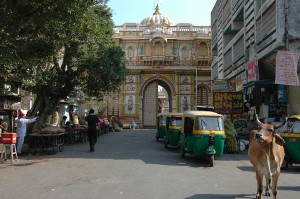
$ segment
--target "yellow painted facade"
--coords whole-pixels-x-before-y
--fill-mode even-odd
[[[210,47],[211,37],[211,30],[210,26],[194,26],[188,23],[174,25],[169,19],[161,14],[158,5],[151,16],[144,19],[139,23],[126,23],[120,26],[114,26],[114,43],[122,48],[126,54],[125,59],[126,67],[128,71],[125,82],[123,83],[117,96],[117,100],[112,102],[113,107],[108,106],[108,115],[118,115],[122,121],[129,121],[133,118],[142,127],[155,126],[156,116],[161,110],[157,101],[158,97],[157,87],[160,86],[164,88],[167,94],[166,99],[169,106],[167,112],[182,112],[188,110],[194,110],[196,105],[212,105],[211,78],[211,51]]]

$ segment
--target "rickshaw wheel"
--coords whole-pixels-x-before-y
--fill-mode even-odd
[[[159,141],[158,135],[157,137],[156,135],[156,140]]]
[[[164,140],[164,147],[167,148],[168,146],[168,139],[166,137]]]
[[[286,158],[285,157],[281,166],[281,169],[284,170],[288,168],[288,162]]]
[[[210,166],[213,167],[214,165],[214,158],[215,160],[214,155],[210,155],[208,158]]]

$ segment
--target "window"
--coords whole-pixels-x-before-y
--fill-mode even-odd
[[[182,117],[172,117],[171,120],[171,126],[181,126],[182,124]]]
[[[197,118],[196,127],[197,130],[219,130],[217,131],[223,130],[222,119],[221,117],[210,117],[204,116],[206,117],[199,117]]]
[[[128,55],[127,53],[128,58],[134,58],[134,49],[131,47],[129,47],[128,50]]]
[[[206,87],[202,86],[198,86],[197,91],[197,106],[203,105],[206,106],[208,105],[208,91]]]
[[[182,50],[182,57],[184,58],[188,58],[188,52],[187,47],[183,47]]]
[[[160,119],[160,124],[166,124],[166,116],[162,116]]]
[[[193,131],[193,127],[194,119],[192,118],[186,117],[184,120],[184,133],[185,137],[192,135]]]
[[[208,48],[206,43],[201,43],[199,46],[199,52],[200,56],[208,56]]]

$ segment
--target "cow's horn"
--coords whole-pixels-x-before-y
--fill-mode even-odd
[[[255,114],[255,118],[258,125],[262,124],[261,123],[261,122],[258,118],[258,116],[259,115]]]

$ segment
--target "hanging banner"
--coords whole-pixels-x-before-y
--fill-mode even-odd
[[[230,79],[228,82],[228,91],[231,92],[235,92],[236,90],[236,79]]]
[[[236,82],[235,80],[236,84],[236,91],[242,91],[243,89],[243,85],[246,84],[246,72],[242,72],[240,75],[236,76]]]
[[[254,61],[250,63],[249,63],[246,68],[247,83],[252,82],[250,81],[255,81],[259,80],[259,74],[258,65],[258,61]]]
[[[299,85],[299,80],[297,74],[297,70],[298,62],[300,57],[300,53],[299,52],[285,51],[279,51],[277,52],[276,61],[276,67],[275,84],[292,85]]]

